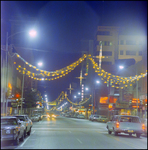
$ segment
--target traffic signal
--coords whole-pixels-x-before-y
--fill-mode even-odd
[[[18,93],[16,93],[15,96],[16,101],[19,102],[21,97],[22,96]]]

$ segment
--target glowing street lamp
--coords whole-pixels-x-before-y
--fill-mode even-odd
[[[124,66],[120,65],[119,68],[120,69],[124,69]]]
[[[40,62],[39,61],[38,66],[42,66],[43,64],[44,63]]]
[[[6,72],[6,86],[7,86],[8,74],[8,40],[9,38],[14,36],[14,35],[24,32],[28,32],[26,31],[21,31],[17,32],[9,36],[8,37],[8,33],[7,31],[6,38],[6,69],[7,67]],[[21,115],[22,113],[22,106],[23,96],[24,82],[24,73],[23,75],[22,90],[21,106]],[[35,30],[31,30],[29,33],[29,34],[31,37],[35,37],[37,34],[37,32]],[[4,111],[4,98],[3,100],[3,113]],[[7,114],[7,103],[6,105],[6,116]],[[6,103],[7,101],[7,96],[6,98]],[[24,63],[24,67],[25,69],[25,65]],[[6,88],[7,91],[7,87]]]
[[[36,37],[37,33],[33,28],[31,31],[30,29],[29,35],[32,37]]]

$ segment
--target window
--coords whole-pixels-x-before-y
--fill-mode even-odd
[[[142,51],[139,51],[139,55],[142,56]]]
[[[124,45],[124,40],[120,40],[120,45]]]
[[[136,55],[136,51],[132,51],[128,50],[126,51],[126,55]]]
[[[136,41],[128,40],[126,40],[126,45],[135,45],[136,43]]]
[[[110,32],[108,31],[99,31],[98,30],[97,35],[110,35]]]
[[[123,50],[120,50],[120,55],[123,55]]]
[[[109,41],[105,41],[104,45],[106,46],[110,46],[110,42]]]
[[[112,65],[112,62],[103,61],[102,64],[105,65]]]
[[[102,51],[102,56],[112,56],[112,51]]]

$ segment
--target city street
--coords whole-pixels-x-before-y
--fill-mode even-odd
[[[33,125],[31,135],[26,137],[24,141],[25,142],[20,142],[19,146],[12,146],[14,145],[10,143],[8,144],[3,144],[2,149],[147,149],[147,136],[143,135],[142,134],[140,138],[137,138],[134,134],[131,138],[128,134],[119,134],[118,136],[114,136],[114,134],[109,135],[106,128],[106,123],[92,122],[86,119],[69,118],[60,116],[56,117],[58,118],[45,118],[39,122],[33,122]]]

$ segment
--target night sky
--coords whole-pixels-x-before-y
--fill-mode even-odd
[[[32,17],[36,17],[38,22],[35,26],[38,33],[38,37],[32,45],[32,47],[40,50],[44,50],[48,52],[40,51],[34,51],[34,55],[35,59],[34,66],[38,61],[42,61],[44,65],[42,69],[48,71],[52,71],[63,68],[77,60],[81,55],[81,40],[94,40],[96,31],[97,31],[97,26],[119,26],[126,27],[126,31],[134,34],[138,34],[147,35],[147,1],[2,1],[1,4],[1,42],[3,43],[5,40],[6,31],[10,32],[10,25],[9,20],[12,15],[19,15],[20,19],[23,19],[25,15]],[[55,100],[62,91],[66,91],[70,83],[75,82],[79,85],[79,80],[74,77],[80,76],[80,66],[78,68],[64,77],[57,80],[49,81],[41,81],[39,84],[39,89],[43,94],[45,90],[46,91],[50,101]]]

